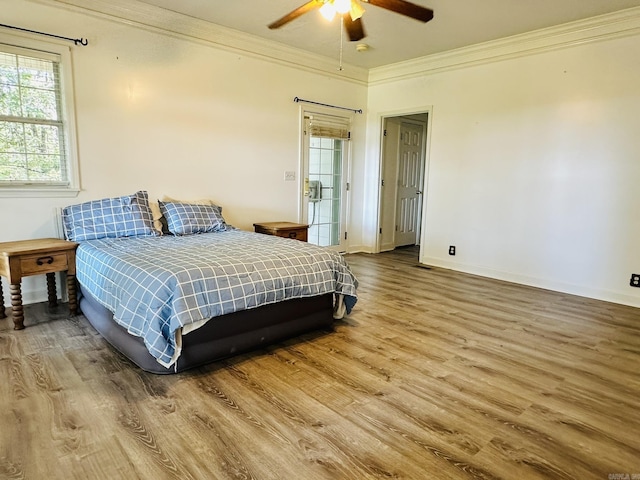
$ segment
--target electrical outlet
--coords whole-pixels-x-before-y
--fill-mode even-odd
[[[631,274],[630,285],[630,286],[635,287],[640,287],[640,274]]]
[[[285,171],[284,174],[284,180],[287,181],[295,181],[296,175],[295,176],[295,171]]]
[[[450,246],[449,249],[449,255],[455,256],[456,252],[456,247],[454,246]]]

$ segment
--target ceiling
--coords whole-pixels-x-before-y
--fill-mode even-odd
[[[633,7],[640,7],[640,0],[412,0],[417,4],[430,8],[435,12],[434,19],[426,24],[363,2],[366,12],[362,18],[367,36],[359,42],[349,42],[345,34],[343,52],[344,63],[365,68],[373,68],[470,45],[540,29]],[[336,19],[330,23],[323,19],[317,11],[310,12],[277,30],[268,30],[267,25],[303,4],[307,0],[180,0],[141,0],[144,3],[196,18],[330,58],[339,58],[341,41],[340,21]],[[366,43],[370,48],[363,52],[356,51],[357,43]]]

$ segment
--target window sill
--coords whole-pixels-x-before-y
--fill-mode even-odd
[[[0,187],[0,198],[49,198],[72,197],[76,197],[81,190],[78,188],[65,188],[45,187],[39,188],[17,187]]]

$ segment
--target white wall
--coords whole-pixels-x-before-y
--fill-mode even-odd
[[[167,195],[182,198],[212,198],[223,206],[226,220],[239,228],[252,230],[254,221],[298,221],[298,182],[284,182],[284,171],[299,171],[300,105],[293,102],[295,96],[322,102],[364,108],[368,89],[362,84],[273,62],[207,44],[136,27],[102,17],[25,0],[0,0],[2,23],[74,37],[89,37],[89,47],[71,46],[74,72],[78,146],[82,192],[75,198],[0,198],[0,242],[56,235],[53,211],[55,207],[111,196],[128,194],[140,189],[148,190],[152,199]],[[356,115],[354,126],[352,182],[355,197],[362,188],[361,172],[364,162],[364,115]],[[29,277],[22,283],[25,302],[46,299],[45,278]],[[361,243],[359,202],[355,202],[350,236],[356,244]],[[9,302],[5,282],[5,304]]]
[[[629,287],[630,273],[640,273],[640,204],[638,193],[640,182],[640,37],[633,36],[592,43],[476,66],[381,83],[369,87],[367,173],[371,185],[376,185],[379,162],[381,117],[390,112],[415,111],[429,105],[433,110],[422,258],[425,263],[632,305],[640,306],[640,289]],[[367,191],[369,209],[364,216],[367,238],[375,238],[376,215],[375,206],[376,187]],[[448,245],[457,246],[456,256],[448,256]]]

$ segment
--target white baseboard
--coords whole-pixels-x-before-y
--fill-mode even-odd
[[[347,249],[347,253],[351,254],[360,253],[375,253],[374,248],[369,246],[361,245],[349,245]]]
[[[462,272],[510,282],[569,294],[599,300],[640,308],[640,297],[624,294],[626,293],[616,292],[549,280],[532,277],[511,272],[507,272],[473,265],[469,265],[452,262],[444,261],[438,258],[425,257],[419,260],[423,264]]]

